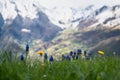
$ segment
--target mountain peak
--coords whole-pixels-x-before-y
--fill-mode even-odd
[[[98,9],[97,9],[95,14],[98,15],[103,12],[109,9],[109,6],[105,5],[103,5],[103,6]]]

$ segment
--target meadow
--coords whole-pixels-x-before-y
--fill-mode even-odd
[[[96,56],[94,57],[90,60],[82,60],[66,61],[68,60],[62,61],[53,61],[55,62],[41,64],[39,60],[33,60],[29,59],[22,61],[19,60],[19,58],[12,59],[10,54],[6,52],[5,53],[0,55],[0,80],[120,80],[120,60],[119,56],[111,55],[113,56],[96,57]]]

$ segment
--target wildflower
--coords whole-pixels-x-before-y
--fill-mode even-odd
[[[37,54],[40,54],[41,56],[45,53],[42,51],[38,51]]]
[[[48,57],[47,53],[44,54],[44,59],[47,59]]]
[[[66,59],[70,61],[71,60],[70,55],[69,57],[67,54]]]
[[[46,52],[44,55],[44,62],[47,63],[48,61],[48,56]]]
[[[71,57],[73,55],[73,51],[71,51],[70,54]]]
[[[23,61],[24,59],[23,53],[20,57],[20,60]]]
[[[78,59],[79,58],[77,54],[76,59]]]
[[[76,58],[77,53],[75,52],[74,51],[72,56],[73,60]]]
[[[53,56],[50,56],[49,61],[51,62],[55,61],[54,60]]]
[[[26,44],[26,58],[29,52],[29,46],[30,45]]]
[[[84,51],[84,56],[86,56],[87,52],[88,51]]]
[[[105,54],[104,51],[100,51],[102,50],[98,51],[98,54],[103,55]]]
[[[29,46],[30,45],[26,44],[26,52],[29,51]]]
[[[78,55],[76,54],[78,53],[74,52],[74,56]]]
[[[82,50],[80,49],[78,49],[77,52],[78,55],[82,54]]]

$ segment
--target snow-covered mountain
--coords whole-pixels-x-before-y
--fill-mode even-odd
[[[108,27],[113,27],[120,24],[120,12],[119,14],[120,9],[120,5],[117,5],[111,6],[104,5],[99,8],[97,9],[92,10],[94,9],[91,10],[90,8],[90,11],[93,11],[86,16],[84,17],[83,18],[80,22],[79,20],[79,25],[77,25],[81,28],[86,27],[90,27],[87,29],[91,29],[90,30],[94,28],[99,28],[96,26],[100,25],[104,25],[102,26],[107,27],[110,26]],[[100,27],[102,28],[104,27]]]
[[[27,40],[32,41],[34,42],[34,46],[36,45],[40,46],[37,44],[42,44],[42,41],[49,41],[56,37],[59,32],[62,29],[68,29],[72,28],[74,29],[78,28],[84,30],[84,28],[89,31],[94,30],[92,29],[96,30],[101,28],[105,28],[117,26],[116,29],[120,28],[120,27],[116,25],[120,25],[120,5],[115,5],[120,2],[120,1],[116,0],[113,0],[114,1],[111,5],[111,2],[112,0],[104,1],[104,3],[100,3],[103,2],[100,0],[99,2],[99,0],[95,2],[94,0],[85,1],[85,0],[60,0],[51,0],[53,1],[47,0],[4,0],[0,0],[0,40],[4,42],[0,42],[0,49],[5,47],[7,48],[12,45],[14,46],[12,47],[19,47],[24,40],[29,41]],[[87,5],[86,3],[87,1]]]
[[[51,40],[56,36],[59,31],[61,31],[61,28],[51,22],[46,14],[36,7],[34,7],[36,10],[35,17],[30,15],[29,16],[29,11],[27,12],[25,12],[27,14],[24,14],[24,9],[22,12],[22,9],[24,8],[19,8],[19,6],[16,2],[6,1],[6,2],[5,6],[2,7],[6,9],[3,9],[0,15],[0,42],[1,40],[0,45],[0,50],[11,50],[15,51],[18,50],[23,51],[20,49],[23,49],[22,45],[25,45],[27,41],[28,42],[33,42],[31,41],[40,42],[38,43],[42,42],[46,42]],[[22,7],[21,4],[20,6]],[[36,5],[31,5],[34,6]],[[11,8],[10,10],[8,9]],[[32,14],[31,11],[30,13]]]
[[[114,1],[114,2],[107,0],[109,1],[104,1],[105,7],[102,2],[98,4],[99,0],[95,3],[95,2],[91,0],[94,3],[90,3],[87,1],[86,0],[87,4],[85,4],[85,1],[75,0],[77,1],[71,0],[70,1],[64,0],[59,1],[57,0],[50,1],[48,0],[45,1],[41,0],[35,0],[37,1],[32,0],[26,1],[28,0],[2,0],[4,1],[0,1],[0,8],[1,14],[2,14],[5,21],[9,19],[13,19],[17,16],[18,12],[23,18],[28,17],[32,19],[37,18],[37,11],[40,10],[46,14],[52,23],[56,24],[57,25],[62,28],[72,27],[76,27],[79,23],[81,21],[87,19],[85,18],[96,16],[94,17],[100,21],[98,22],[103,22],[104,20],[104,18],[112,17],[114,15],[118,15],[119,17],[119,10],[115,10],[115,14],[113,14],[113,12],[111,8],[116,7],[112,5],[119,4],[117,3],[120,1]],[[83,4],[79,3],[82,2],[83,2]],[[112,2],[112,4],[110,3]],[[81,5],[83,6],[80,6]]]

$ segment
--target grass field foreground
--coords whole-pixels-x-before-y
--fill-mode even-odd
[[[32,61],[29,59],[26,61],[22,61],[15,59],[17,60],[12,60],[8,57],[7,57],[3,56],[5,57],[0,57],[0,80],[120,80],[120,58],[117,56],[109,56],[99,58],[97,57],[92,58],[92,60],[76,60],[71,62],[69,61],[61,61],[57,62],[47,63],[42,64],[37,60]]]

